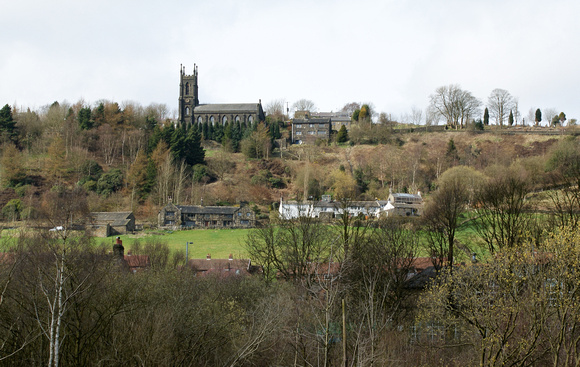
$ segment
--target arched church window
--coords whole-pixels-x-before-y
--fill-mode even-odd
[[[237,123],[241,121],[241,120],[239,116],[236,116],[235,119],[236,124]]]
[[[215,120],[214,116],[210,116],[210,122],[212,125],[215,124]]]
[[[203,123],[203,120],[201,116],[198,116],[197,121],[200,125],[201,124]]]
[[[249,123],[253,123],[253,116],[249,116],[248,119],[248,121]]]
[[[227,122],[227,116],[223,116],[222,119],[222,125],[225,125]]]
[[[185,94],[188,95],[190,94],[190,85],[187,81],[185,88]]]
[[[185,115],[188,116],[189,116],[190,112],[190,108],[188,107],[186,107],[185,111]]]

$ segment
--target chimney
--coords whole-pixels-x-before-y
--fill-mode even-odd
[[[206,257],[206,260],[211,260],[211,254],[208,253]]]
[[[124,248],[122,244],[122,240],[118,237],[116,238],[116,242],[113,246],[113,254],[114,258],[122,261],[123,259],[124,261]]]

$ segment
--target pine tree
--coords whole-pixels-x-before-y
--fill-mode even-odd
[[[176,129],[174,129],[169,145],[171,151],[173,155],[177,162],[178,162],[185,158],[187,150],[187,146],[186,137],[187,133],[183,124]]]
[[[84,107],[80,109],[80,110],[77,118],[79,126],[82,130],[88,130],[92,128],[94,123],[92,119],[92,113],[90,108],[88,107]]]
[[[345,125],[342,125],[337,134],[337,136],[336,138],[338,143],[343,143],[348,141],[348,133]]]
[[[208,122],[206,121],[202,123],[202,134],[203,140],[209,140],[209,133]]]
[[[203,164],[205,159],[205,152],[201,144],[201,137],[198,131],[194,128],[190,128],[186,135],[185,144],[185,148],[184,157],[185,161],[188,165],[193,166],[197,164]]]
[[[15,129],[16,125],[16,121],[13,119],[11,107],[7,103],[0,111],[0,133],[2,136],[2,141],[11,141],[17,143],[18,139],[18,135]]]
[[[514,122],[514,118],[513,113],[510,109],[510,112],[508,120],[510,126],[513,126]]]
[[[487,107],[486,106],[484,113],[483,120],[483,124],[487,126],[488,124],[489,126],[489,111]]]

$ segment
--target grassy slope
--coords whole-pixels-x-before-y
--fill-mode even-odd
[[[247,235],[250,230],[242,229],[202,230],[166,231],[159,231],[151,232],[146,235],[126,235],[120,236],[126,249],[130,249],[132,244],[136,241],[140,241],[142,245],[147,241],[153,240],[162,242],[167,244],[172,251],[180,250],[185,251],[186,246],[186,242],[194,242],[188,246],[188,258],[205,258],[208,253],[214,258],[228,258],[230,253],[236,258],[242,258],[247,257],[244,244]],[[114,237],[103,239],[104,242],[114,243]]]

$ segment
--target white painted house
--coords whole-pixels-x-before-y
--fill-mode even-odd
[[[289,219],[297,218],[302,216],[325,219],[338,218],[346,212],[351,216],[363,216],[366,218],[378,218],[382,216],[388,216],[392,214],[407,216],[418,216],[422,214],[422,199],[420,194],[402,194],[390,194],[388,200],[360,201],[350,201],[345,203],[338,201],[332,201],[329,196],[324,195],[322,200],[318,201],[313,200],[300,202],[294,201],[284,201],[281,199],[279,210],[280,218]]]

